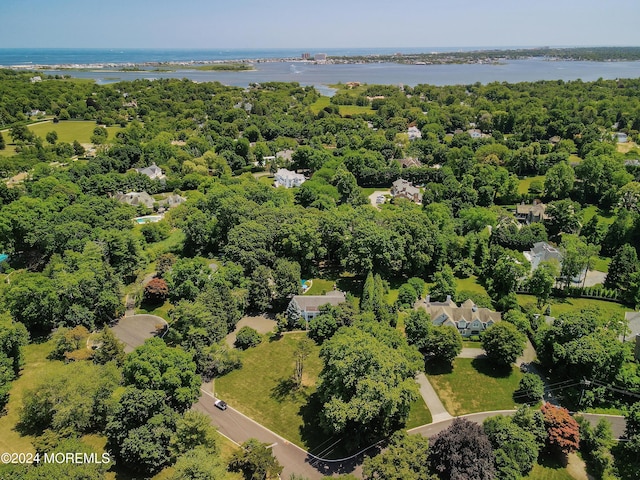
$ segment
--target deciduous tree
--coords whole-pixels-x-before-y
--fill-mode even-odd
[[[517,329],[513,324],[506,322],[500,322],[491,326],[483,333],[481,341],[483,349],[486,351],[487,357],[498,364],[506,366],[510,365],[523,353],[526,341],[526,336]]]
[[[555,406],[549,403],[545,403],[541,409],[543,414],[548,436],[547,441],[549,446],[566,455],[578,449],[580,440],[579,429],[579,425],[566,408]]]
[[[436,435],[433,440],[429,456],[429,464],[441,480],[490,480],[494,478],[495,472],[493,450],[490,442],[482,427],[465,419],[455,418],[450,427]]]

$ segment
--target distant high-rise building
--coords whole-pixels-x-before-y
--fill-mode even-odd
[[[304,60],[309,60],[311,57],[310,53],[306,52],[304,53],[302,53],[301,58]]]
[[[327,55],[324,53],[318,53],[314,55],[314,59],[317,61],[323,62],[327,60],[326,59]]]

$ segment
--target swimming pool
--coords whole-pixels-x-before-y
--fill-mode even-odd
[[[159,222],[163,217],[159,215],[146,215],[148,216],[137,217],[133,219],[139,224],[150,223],[155,222]]]

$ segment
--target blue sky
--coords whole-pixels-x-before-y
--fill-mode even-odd
[[[39,47],[134,48],[312,48],[359,47],[414,47],[628,45],[640,45],[640,30],[637,25],[640,14],[640,0],[621,0],[612,3],[605,0],[541,0],[525,2],[521,0],[425,0],[396,2],[377,0],[322,0],[315,2],[284,0],[105,0],[0,0],[0,48]]]

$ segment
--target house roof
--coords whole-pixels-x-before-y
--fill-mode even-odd
[[[139,173],[149,176],[151,178],[156,178],[164,176],[164,175],[161,169],[154,163],[153,162],[150,166],[142,168],[136,168],[135,170]]]
[[[402,193],[406,193],[408,195],[412,196],[416,195],[420,195],[420,191],[418,187],[413,186],[412,182],[402,179],[395,180],[392,185],[393,193],[395,192],[395,195]]]
[[[419,306],[425,307],[431,318],[434,323],[442,325],[449,321],[453,321],[457,326],[460,321],[464,320],[468,323],[478,320],[485,324],[490,323],[495,323],[501,321],[501,313],[493,311],[487,308],[479,307],[469,298],[459,306],[450,298],[445,302],[431,302],[428,296]]]
[[[293,299],[302,311],[318,311],[320,306],[327,304],[337,305],[346,301],[346,293],[336,290],[328,292],[326,295],[297,295],[293,297]]]
[[[516,213],[520,215],[529,215],[530,213],[535,216],[542,218],[549,218],[545,213],[546,209],[546,205],[540,202],[532,204],[520,204],[516,206]]]
[[[125,193],[119,192],[114,195],[115,199],[123,203],[126,203],[134,206],[143,205],[151,209],[156,201],[146,192],[131,192]]]

